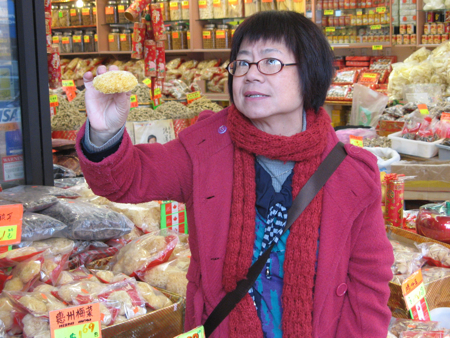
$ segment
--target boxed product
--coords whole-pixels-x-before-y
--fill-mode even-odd
[[[187,234],[188,232],[187,218],[185,206],[184,204],[173,201],[163,201],[161,207],[161,229],[167,228],[174,231]]]

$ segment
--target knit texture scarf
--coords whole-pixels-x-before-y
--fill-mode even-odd
[[[293,199],[297,196],[302,187],[317,169],[321,161],[321,157],[326,145],[330,121],[327,112],[322,108],[316,113],[312,110],[306,112],[307,130],[289,137],[270,135],[256,128],[235,106],[231,105],[228,111],[227,125],[234,145],[234,171],[231,216],[223,274],[223,283],[225,291],[229,292],[235,289],[238,281],[244,279],[251,265],[255,238],[256,200],[255,165],[255,155],[262,155],[268,158],[286,161],[295,161],[292,189]],[[321,219],[323,190],[321,190],[291,227],[286,247],[284,267],[284,276],[282,298],[283,311],[282,320],[283,337],[295,338],[312,336],[313,293],[318,231]],[[248,293],[229,315],[229,330],[231,338],[263,337],[262,327],[251,297]]]

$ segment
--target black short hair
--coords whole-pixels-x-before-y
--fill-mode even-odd
[[[263,11],[255,14],[247,18],[237,28],[233,37],[230,59],[230,62],[235,61],[242,42],[245,39],[251,43],[261,40],[266,41],[284,42],[287,47],[291,50],[295,57],[301,82],[301,88],[303,96],[303,103],[305,111],[312,108],[317,112],[324,102],[334,74],[333,61],[334,54],[326,38],[318,26],[301,14],[290,11]],[[231,102],[233,102],[233,93],[232,88],[233,78],[230,74],[228,84]]]
[[[157,142],[157,137],[154,135],[149,135],[148,138],[147,144],[150,140],[150,139],[154,138]]]

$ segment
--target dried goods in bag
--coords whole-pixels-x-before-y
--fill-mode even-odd
[[[0,192],[0,201],[7,201],[13,203],[19,203],[23,205],[25,211],[34,212],[42,210],[51,206],[57,202],[58,198],[52,195],[47,194],[40,191],[20,192]]]
[[[28,338],[47,338],[51,337],[51,334],[48,319],[40,317],[36,317],[32,314],[28,314],[23,317],[21,322],[23,330],[24,335]]]
[[[157,202],[152,202],[136,204],[131,204],[109,202],[108,207],[115,211],[123,214],[131,220],[134,224],[137,227],[145,233],[153,232],[160,228],[160,204]]]
[[[37,213],[26,212],[23,214],[22,225],[22,231],[21,240],[22,242],[29,241],[37,241],[59,236],[61,231],[67,227],[64,223],[46,215],[42,215]]]
[[[93,205],[89,203],[82,202],[75,200],[73,201],[64,199],[60,199],[57,204],[42,211],[41,213],[57,219],[69,226],[62,232],[64,236],[71,239],[86,240],[106,240],[122,236],[130,232],[134,225],[126,216],[105,208]]]
[[[136,275],[141,276],[150,268],[167,261],[178,242],[177,234],[170,231],[161,230],[142,236],[126,245],[115,255],[110,264],[112,272],[117,273],[121,272],[133,277]]]
[[[417,248],[419,249],[429,265],[440,267],[450,268],[450,250],[444,246],[437,243],[433,243],[429,242],[430,243],[426,243],[416,244]]]
[[[12,278],[5,283],[3,291],[28,291],[35,281],[39,279],[42,266],[44,262],[43,254],[40,254],[35,256],[20,263],[14,267],[11,274]]]
[[[48,312],[51,311],[63,309],[68,306],[59,300],[50,293],[36,292],[5,292],[8,297],[16,304],[24,310],[29,313],[35,316],[48,318],[49,314]]]
[[[76,282],[60,286],[57,291],[52,291],[52,295],[61,300],[69,304],[81,305],[82,304],[87,304],[97,300],[99,294],[105,286],[98,281],[96,281],[89,279],[83,279],[83,280]]]
[[[72,191],[68,191],[65,189],[60,188],[51,186],[34,186],[20,185],[15,187],[3,190],[3,192],[14,193],[28,193],[32,194],[36,192],[41,192],[39,193],[51,195],[60,198],[77,198],[81,196]]]
[[[148,284],[144,282],[137,282],[137,288],[143,298],[148,306],[155,310],[156,310],[172,305],[172,301],[159,291],[154,288]]]
[[[396,318],[392,318],[389,327],[389,332],[393,334],[394,336],[399,337],[401,333],[406,331],[419,332],[424,332],[434,330],[439,328],[439,322],[435,322],[431,321],[427,322],[421,321],[416,321],[408,319]]]
[[[0,268],[16,266],[18,264],[35,256],[43,251],[43,250],[40,251],[35,248],[31,247],[22,247],[24,248],[19,248],[9,251],[0,254]]]
[[[75,241],[65,238],[52,238],[44,240],[31,242],[28,246],[35,249],[39,251],[47,251],[53,255],[58,255],[71,254],[74,249],[75,245]]]

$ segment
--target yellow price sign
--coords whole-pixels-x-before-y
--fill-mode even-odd
[[[362,16],[363,14],[363,13],[362,9],[357,9],[356,14],[358,16]]]
[[[334,15],[334,10],[324,10],[324,15]]]
[[[383,46],[381,45],[373,45],[372,48],[372,50],[382,50],[383,48]]]
[[[49,314],[50,329],[52,338],[67,338],[71,337],[82,338],[102,338],[100,324],[101,318],[100,307],[99,303],[91,303],[84,305],[72,307],[59,310],[50,311]]]
[[[326,27],[326,32],[335,32],[335,27]]]
[[[151,87],[151,83],[152,83],[151,79],[147,78],[145,78],[142,82],[150,88]]]
[[[375,11],[373,10],[369,10],[369,13],[367,14],[375,14]]]
[[[174,338],[205,338],[205,333],[203,325],[198,327],[190,331],[177,336]]]
[[[376,10],[376,12],[381,14],[386,13],[386,7],[377,7]]]
[[[372,25],[370,26],[371,30],[380,30],[381,29],[381,25]]]
[[[50,95],[49,97],[50,103],[50,107],[55,107],[59,106],[58,97],[57,95]]]
[[[62,87],[75,87],[74,81],[72,80],[62,80]]]
[[[417,106],[419,110],[422,115],[428,115],[429,113],[429,112],[428,108],[426,104],[418,104]]]
[[[161,96],[161,89],[159,88],[155,88],[154,93],[154,98],[160,98]]]
[[[189,104],[194,101],[201,98],[201,94],[200,91],[195,91],[197,92],[193,92],[186,95],[187,99],[187,103]]]
[[[355,145],[353,146],[363,147],[363,138],[362,136],[358,136],[350,135],[350,144]]]

